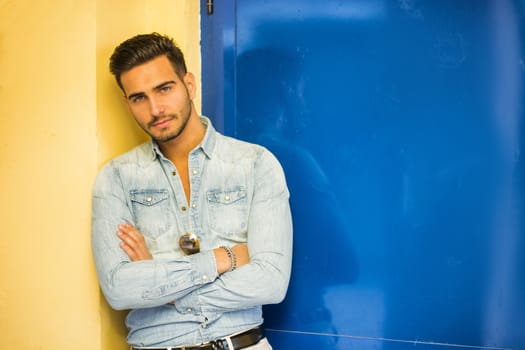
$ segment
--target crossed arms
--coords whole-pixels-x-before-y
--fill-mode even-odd
[[[144,260],[152,260],[153,258],[147,246],[144,236],[133,226],[129,224],[121,224],[118,228],[117,235],[121,240],[120,246],[132,262]],[[213,251],[215,258],[217,269],[217,273],[220,275],[230,270],[232,262],[227,253],[227,250],[223,248],[215,248]],[[236,266],[238,268],[250,262],[247,245],[245,244],[238,244],[231,247],[232,250],[235,255]]]
[[[173,303],[180,311],[191,308],[203,312],[225,312],[280,302],[285,296],[291,269],[292,228],[287,189],[282,172],[274,172],[279,163],[271,156],[265,156],[259,162],[260,180],[256,184],[250,206],[250,213],[247,224],[248,241],[231,247],[237,258],[237,269],[229,272],[230,262],[225,249],[217,247],[187,256],[152,259],[152,255],[146,246],[143,234],[135,228],[133,215],[129,207],[126,190],[117,164],[111,163],[102,169],[97,178],[93,194],[92,249],[101,287],[110,305],[116,309],[148,308]]]

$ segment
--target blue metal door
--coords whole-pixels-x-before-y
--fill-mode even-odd
[[[274,349],[525,349],[525,254],[523,142],[525,58],[525,2],[518,0],[467,1],[447,0],[322,0],[216,0],[211,15],[203,1],[202,26],[203,52],[203,111],[227,134],[265,145],[281,160],[289,183],[294,224],[294,246],[293,273],[287,298],[282,304],[265,308],[265,322]]]

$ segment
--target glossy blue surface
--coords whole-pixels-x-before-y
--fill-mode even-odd
[[[505,0],[482,1],[278,0],[216,0],[214,15],[202,14],[203,64],[203,112],[212,118],[226,134],[266,145],[281,161],[288,177],[295,228],[293,273],[288,296],[283,304],[265,307],[266,326],[275,349],[405,349],[486,348],[525,349],[525,254],[523,145],[525,106],[525,2]]]

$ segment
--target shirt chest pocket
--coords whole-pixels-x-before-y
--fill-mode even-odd
[[[134,190],[130,191],[130,197],[132,205],[132,209],[135,220],[135,225],[140,232],[145,236],[151,238],[156,238],[169,230],[171,226],[170,222],[172,222],[171,218],[169,202],[169,194],[168,190],[149,190]]]
[[[246,237],[246,232],[248,216],[248,202],[246,190],[241,187],[228,190],[211,190],[207,192],[208,214],[209,218],[208,222],[210,227],[220,235],[225,235],[225,238],[236,241],[244,241]]]

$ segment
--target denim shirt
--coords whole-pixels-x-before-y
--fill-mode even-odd
[[[132,309],[125,320],[129,331],[128,342],[135,346],[179,346],[206,342],[251,328],[262,323],[262,305],[281,302],[285,295],[291,271],[292,229],[288,191],[282,169],[275,157],[263,147],[227,137],[215,131],[208,118],[200,118],[207,129],[203,141],[189,154],[190,200],[188,204],[176,167],[161,153],[155,142],[145,143],[114,159],[102,168],[97,176],[93,190],[92,231],[92,248],[101,288],[110,305],[116,309]],[[154,260],[132,262],[119,246],[120,240],[116,234],[118,225],[124,223],[133,224],[144,236]],[[233,271],[218,275],[213,249],[222,246],[232,246],[238,243],[247,243],[251,262]],[[178,246],[179,236],[189,232],[196,234],[200,240],[201,253],[185,256]]]

